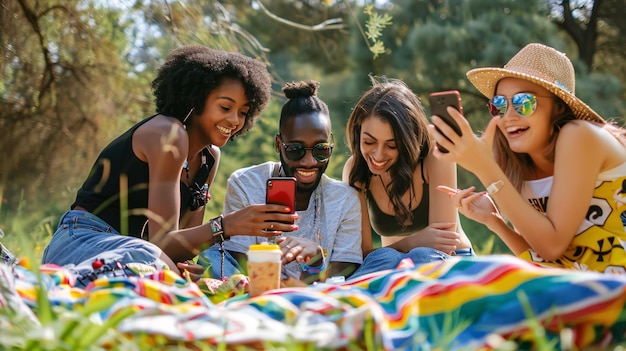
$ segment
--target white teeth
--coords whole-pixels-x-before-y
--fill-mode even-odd
[[[383,167],[387,162],[388,161],[381,162],[377,162],[373,159],[370,158],[371,162],[377,167]]]
[[[229,134],[231,133],[231,129],[226,128],[218,125],[217,127],[218,131],[224,134]]]
[[[524,127],[514,126],[516,127],[507,127],[506,130],[508,133],[518,132],[517,131],[525,129]]]
[[[308,177],[313,175],[316,174],[316,171],[298,171],[298,175],[299,174],[305,177]]]

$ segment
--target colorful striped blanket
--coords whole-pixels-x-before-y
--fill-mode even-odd
[[[491,255],[472,258],[459,258],[373,274],[337,285],[320,283],[308,287],[278,289],[253,298],[240,294],[215,305],[196,284],[188,282],[171,272],[165,271],[142,277],[113,277],[97,279],[84,289],[70,287],[62,269],[43,265],[41,284],[33,272],[18,266],[14,271],[0,263],[0,308],[23,314],[26,319],[38,324],[38,318],[30,310],[39,311],[36,286],[43,286],[51,303],[57,309],[81,309],[94,311],[90,319],[105,323],[117,317],[117,330],[128,337],[157,336],[175,342],[238,345],[273,343],[303,343],[326,349],[347,349],[355,346],[362,349],[391,350],[403,349],[422,350],[442,349],[451,350],[492,349],[499,340],[513,340],[522,344],[534,344],[538,339],[556,344],[568,342],[580,349],[593,344],[626,341],[626,275],[613,275],[539,267],[509,255]],[[0,326],[3,326],[4,314],[0,313]]]

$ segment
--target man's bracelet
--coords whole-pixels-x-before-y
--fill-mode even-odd
[[[220,216],[213,218],[209,220],[209,224],[211,229],[211,232],[215,242],[216,243],[221,245],[223,242],[229,240],[230,238],[224,234],[222,223],[223,216],[221,214]]]
[[[320,265],[316,267],[310,266],[309,265],[305,263],[301,263],[301,271],[311,275],[312,274],[318,274],[324,270],[325,268],[325,260],[322,260],[321,264]]]
[[[304,262],[300,264],[302,272],[304,272],[310,275],[313,274],[318,274],[322,272],[326,267],[325,266],[325,250],[321,248],[321,264],[318,266],[310,266],[306,263],[304,263]]]

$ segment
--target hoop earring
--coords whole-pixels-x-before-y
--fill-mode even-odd
[[[183,124],[186,130],[186,124],[185,124],[188,119],[191,115],[195,108],[196,107],[192,107],[186,116],[182,121]]]

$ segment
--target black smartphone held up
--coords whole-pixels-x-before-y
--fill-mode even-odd
[[[286,206],[290,208],[292,214],[295,213],[295,204],[296,182],[295,177],[272,177],[267,180],[266,185],[266,204],[277,204]]]
[[[460,128],[454,120],[449,114],[446,109],[448,106],[452,106],[463,114],[463,110],[461,102],[461,97],[459,92],[455,90],[445,91],[431,93],[429,96],[429,100],[431,112],[432,115],[436,115],[443,119],[458,135],[462,135]],[[438,147],[444,154],[449,151],[438,145]]]

